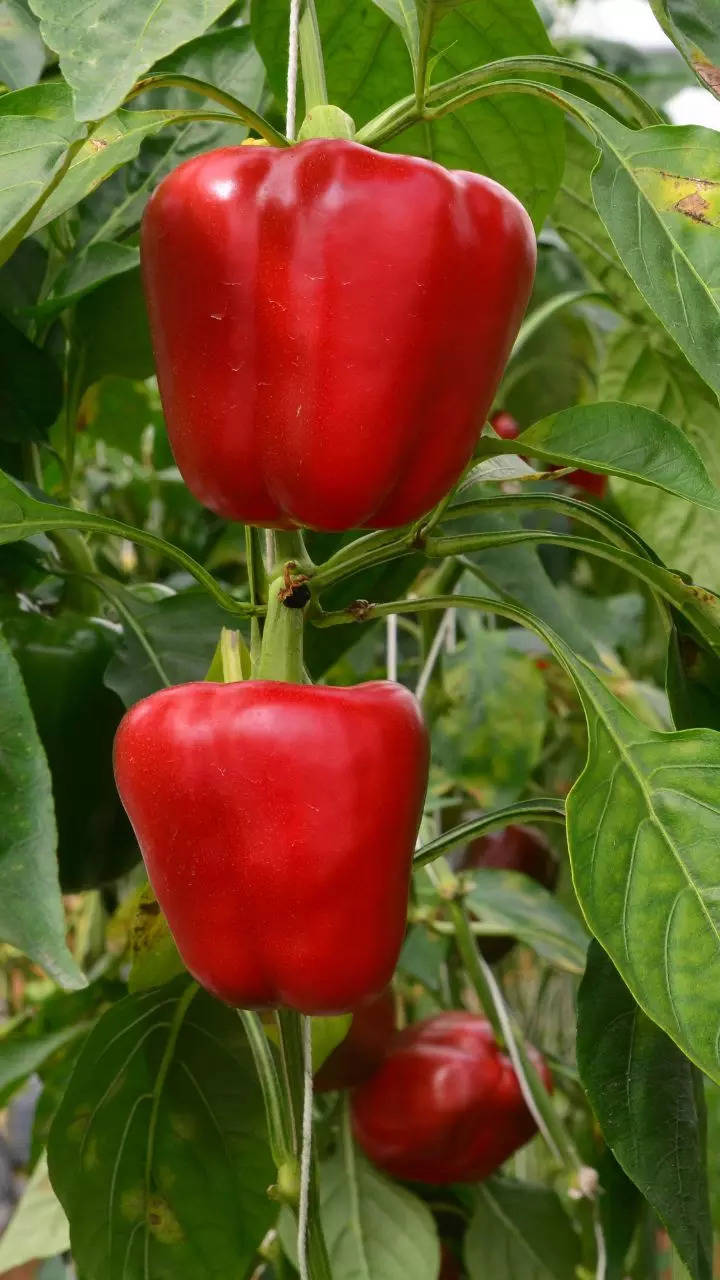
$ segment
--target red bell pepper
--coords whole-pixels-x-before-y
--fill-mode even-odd
[[[334,1014],[352,1010],[381,992],[391,978],[404,936],[411,861],[424,798],[428,765],[427,735],[416,701],[406,689],[386,681],[349,688],[317,687],[255,680],[230,684],[194,683],[162,690],[134,706],[122,720],[114,743],[117,788],[134,827],[153,887],[186,966],[202,985],[228,1003],[247,1008],[284,1005],[308,1014]]]
[[[354,1011],[352,1022],[345,1038],[332,1052],[315,1075],[314,1083],[316,1092],[347,1089],[360,1083],[371,1075],[382,1061],[395,1033],[395,1000],[391,989],[387,988],[380,996]]]
[[[476,1181],[486,1178],[534,1135],[537,1126],[527,1107],[509,1057],[499,1049],[488,1020],[477,1015],[456,1011],[443,1013],[416,1024],[399,1033],[378,1071],[352,1094],[352,1122],[356,1140],[374,1163],[395,1177],[435,1184]],[[549,1091],[552,1086],[550,1074],[539,1053],[529,1051]]]
[[[346,140],[316,139],[288,148],[227,147],[187,160],[160,183],[147,206],[142,225],[142,266],[159,382],[172,448],[185,482],[199,500],[225,518],[278,528],[305,526],[321,530],[394,527],[422,516],[449,490],[472,455],[528,301],[535,267],[535,238],[529,217],[514,196],[488,177],[445,169],[418,157],[380,153]]]

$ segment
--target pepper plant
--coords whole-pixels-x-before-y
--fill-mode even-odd
[[[72,0],[8,0],[0,47],[0,561],[0,931],[6,1021],[0,1026],[0,1093],[5,1106],[39,1077],[26,1190],[0,1243],[1,1271],[39,1258],[88,1280],[210,1280],[217,1276],[349,1280],[664,1277],[666,1265],[708,1280],[720,1218],[719,1099],[720,587],[718,204],[720,145],[713,129],[669,124],[664,105],[676,87],[698,82],[718,96],[720,44],[704,0],[650,0],[673,50],[651,62],[618,46],[552,44],[549,15],[526,0],[182,0],[170,7],[129,0],[118,10]]]

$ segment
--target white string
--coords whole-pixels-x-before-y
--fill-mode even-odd
[[[398,622],[397,615],[393,614],[387,616],[386,629],[386,661],[387,679],[391,681],[397,681],[398,675]]]
[[[286,107],[286,135],[289,140],[294,140],[297,93],[299,50],[299,23],[301,0],[290,0],[289,38]]]
[[[300,1189],[298,1209],[298,1223],[297,1246],[300,1280],[310,1280],[308,1265],[307,1246],[309,1211],[309,1196],[312,1148],[313,1069],[312,1054],[312,1022],[310,1017],[302,1016],[303,1065],[303,1097],[300,1175]]]
[[[447,638],[449,633],[454,633],[454,609],[449,609],[438,627],[417,683],[415,694],[418,701],[422,702],[442,647]]]

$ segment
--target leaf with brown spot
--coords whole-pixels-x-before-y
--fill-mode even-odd
[[[104,1014],[85,1044],[55,1118],[47,1145],[51,1181],[69,1220],[73,1256],[81,1275],[113,1280],[209,1280],[247,1274],[257,1247],[278,1212],[264,1193],[274,1174],[268,1148],[263,1104],[247,1042],[238,1015],[181,977],[174,984],[123,999]]]

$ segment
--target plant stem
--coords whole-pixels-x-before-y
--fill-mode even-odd
[[[418,59],[415,71],[415,103],[417,112],[421,115],[424,109],[428,87],[428,66],[430,45],[434,16],[434,4],[428,3],[423,6],[422,17],[423,18],[418,40]]]
[[[266,580],[260,539],[261,535],[259,530],[246,524],[245,529],[246,563],[250,601],[256,608],[265,595]],[[255,674],[260,658],[262,633],[259,618],[254,615],[251,619],[251,641],[250,645],[251,661],[251,674]]]
[[[304,0],[299,26],[300,55],[306,115],[314,108],[328,103],[328,96],[319,27],[314,0]]]
[[[138,82],[124,100],[129,101],[142,93],[155,89],[162,89],[174,87],[194,92],[217,102],[257,132],[271,145],[281,147],[289,146],[287,139],[255,111],[232,95],[211,84],[194,77],[172,73],[145,77]]]
[[[549,55],[532,55],[497,60],[467,71],[431,87],[427,91],[424,109],[420,109],[416,95],[405,97],[368,122],[358,131],[357,140],[377,147],[422,120],[457,108],[485,95],[485,86],[492,82],[502,85],[502,91],[493,87],[492,91],[512,92],[517,81],[496,78],[531,73],[555,75],[567,79],[577,79],[605,92],[606,99],[617,109],[626,110],[642,126],[662,123],[661,117],[639,94],[617,77],[603,69]],[[540,93],[549,86],[534,86]]]
[[[257,671],[257,679],[275,680],[293,683],[304,683],[303,650],[304,607],[292,607],[292,594],[283,575],[271,582],[268,593],[268,605],[263,632],[261,651]]]
[[[489,832],[515,822],[551,821],[565,824],[565,809],[562,801],[551,798],[543,799],[522,801],[509,805],[468,821],[439,836],[422,846],[416,853],[413,860],[413,867],[424,866],[455,847]]]
[[[291,1009],[279,1009],[278,1018],[289,1091],[289,1100],[293,1115],[297,1143],[295,1156],[299,1156],[299,1146],[302,1140],[304,1100],[304,1060],[301,1015]],[[308,1259],[310,1280],[332,1280],[329,1262],[320,1219],[318,1189],[313,1161],[309,1170],[308,1203]]]
[[[276,530],[274,536],[275,540],[276,572],[286,563],[293,563],[301,573],[312,572],[314,565],[308,554],[304,541],[303,535],[300,530]]]
[[[271,1152],[278,1171],[295,1160],[291,1128],[272,1051],[258,1014],[250,1010],[238,1009],[238,1016],[242,1022],[248,1040],[263,1093]]]
[[[69,608],[86,615],[98,614],[101,609],[101,594],[92,579],[97,570],[92,554],[85,540],[77,530],[55,530],[50,536],[62,564],[68,573],[62,593],[62,603]]]

